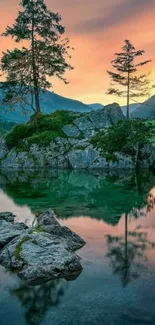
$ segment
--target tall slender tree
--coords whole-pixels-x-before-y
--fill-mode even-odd
[[[70,47],[68,38],[62,39],[62,35],[65,33],[65,29],[61,24],[61,17],[57,12],[56,14],[48,10],[44,0],[22,0],[20,4],[23,8],[23,10],[19,12],[14,24],[12,27],[8,27],[3,35],[6,36],[11,36],[18,43],[25,41],[24,46],[20,49],[15,48],[13,51],[8,51],[4,53],[1,62],[2,71],[6,74],[6,81],[2,86],[5,90],[5,96],[4,100],[6,104],[27,103],[27,102],[31,95],[33,100],[30,105],[37,114],[41,111],[40,104],[40,97],[41,89],[45,90],[51,87],[52,85],[48,77],[55,76],[67,83],[66,79],[64,78],[64,74],[67,69],[71,70],[72,66],[66,62],[66,57],[70,58],[69,51]]]
[[[107,71],[112,81],[112,87],[108,89],[108,94],[114,94],[120,97],[127,97],[127,111],[126,116],[128,120],[129,116],[129,111],[130,99],[140,97],[145,97],[149,96],[151,87],[150,84],[151,81],[148,78],[148,74],[142,74],[139,76],[136,75],[138,68],[147,64],[152,60],[148,60],[137,63],[136,59],[144,54],[146,52],[143,50],[136,50],[129,40],[125,40],[125,44],[122,48],[122,52],[118,53],[115,53],[115,59],[111,61],[114,71]],[[119,85],[119,88],[114,88],[115,85]],[[124,91],[123,87],[126,88]]]

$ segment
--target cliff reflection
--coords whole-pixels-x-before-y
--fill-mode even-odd
[[[7,195],[13,199],[16,205],[29,207],[34,214],[39,211],[49,208],[53,208],[61,218],[67,218],[73,216],[89,216],[97,219],[101,219],[110,224],[115,225],[117,224],[124,213],[131,214],[137,217],[143,214],[143,209],[147,208],[150,192],[155,183],[155,175],[145,171],[141,174],[136,174],[133,172],[126,173],[115,171],[110,172],[100,171],[94,171],[90,172],[86,171],[73,171],[41,170],[38,172],[29,171],[23,172],[16,172],[12,173],[7,171],[7,173],[0,174],[0,187]],[[151,198],[150,205],[155,205]]]

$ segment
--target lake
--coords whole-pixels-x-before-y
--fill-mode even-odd
[[[155,296],[155,175],[146,171],[136,174],[131,172],[127,173],[113,171],[108,173],[103,171],[73,171],[41,170],[37,172],[29,171],[25,172],[8,171],[4,173],[0,172],[0,210],[14,212],[17,216],[16,220],[25,222],[30,226],[35,220],[37,212],[50,208],[55,210],[61,223],[66,225],[83,237],[88,244],[77,253],[82,257],[83,271],[78,278],[73,281],[67,281],[63,279],[54,280],[40,286],[28,286],[13,274],[5,270],[0,265],[0,325],[104,325],[136,325],[155,324],[155,310],[154,306]]]

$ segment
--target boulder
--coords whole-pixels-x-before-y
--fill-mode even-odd
[[[109,117],[109,119],[111,123],[112,124],[113,124],[119,121],[120,120],[126,119],[125,118],[119,105],[120,104],[114,103],[112,104],[110,104],[104,107],[104,109],[107,113]]]
[[[0,220],[4,220],[8,222],[14,223],[14,220],[16,216],[12,213],[10,212],[1,212],[0,215]]]
[[[47,210],[46,212],[41,214],[38,218],[38,222],[36,228],[30,228],[24,227],[24,224],[18,224],[1,219],[0,228],[0,242],[2,242],[2,237],[6,229],[7,229],[7,240],[3,240],[3,245],[1,246],[0,259],[1,264],[8,269],[17,271],[18,276],[28,284],[30,285],[43,283],[49,280],[61,277],[67,278],[81,272],[82,268],[79,257],[75,253],[76,250],[84,246],[85,244],[84,240],[68,228],[60,225],[53,210]]]
[[[87,116],[85,116],[83,117],[77,118],[74,122],[74,123],[78,128],[80,131],[89,130],[91,130],[95,128],[91,121],[90,122],[89,115],[87,119]]]
[[[83,247],[85,244],[84,240],[74,232],[69,229],[69,228],[65,226],[61,226],[56,218],[56,216],[53,210],[47,210],[46,212],[42,214],[37,218],[38,226],[42,226],[44,227],[44,231],[56,236],[59,236],[65,238],[70,248],[74,251],[75,251]]]
[[[140,168],[147,169],[151,168],[154,169],[155,167],[155,147],[151,144],[148,144],[144,145],[141,149],[139,153],[138,166]]]
[[[93,164],[96,160],[100,158],[99,152],[97,150],[90,147],[87,148],[83,150],[71,150],[73,151],[69,152],[68,157],[71,167],[77,169],[84,169],[91,168]]]
[[[109,126],[110,124],[111,126],[111,124],[108,113],[107,113],[105,109],[101,109],[103,110],[92,111],[89,116],[91,121],[92,121],[93,125],[94,123],[95,128],[100,129],[102,129]]]
[[[72,138],[76,137],[75,138],[79,136],[79,133],[80,135],[78,128],[76,126],[72,126],[68,125],[66,126],[62,129],[65,134],[69,137],[74,137]]]
[[[7,221],[2,217],[0,217],[0,249],[1,249],[11,241],[11,240],[20,235],[25,231],[25,227],[21,225],[20,227],[19,224],[14,224],[11,222]]]

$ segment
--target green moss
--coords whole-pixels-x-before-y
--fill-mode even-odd
[[[15,252],[15,256],[16,260],[20,260],[21,258],[20,253],[21,255],[22,250],[22,246],[23,244],[31,239],[29,236],[26,236],[24,237],[20,240],[16,246]]]
[[[53,140],[57,137],[67,137],[61,129],[66,125],[72,124],[75,119],[82,115],[79,113],[74,113],[71,111],[61,111],[56,111],[51,114],[47,115],[41,114],[36,114],[31,117],[30,121],[25,124],[20,124],[15,126],[5,137],[6,143],[9,149],[14,147],[20,151],[28,151],[31,145],[31,144],[35,143],[40,146],[46,146]]]
[[[46,231],[45,230],[43,226],[41,225],[40,225],[35,228],[35,232],[41,233]]]
[[[118,159],[115,154],[109,153],[108,153],[104,155],[104,158],[108,161],[118,162]]]
[[[60,130],[56,131],[43,131],[45,132],[35,134],[27,139],[27,143],[29,148],[32,144],[37,144],[39,146],[46,146],[50,144],[50,142],[52,142],[55,138],[60,137],[65,137],[64,133]]]

